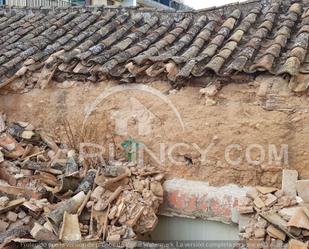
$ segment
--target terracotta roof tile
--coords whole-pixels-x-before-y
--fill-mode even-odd
[[[292,3],[288,1],[269,3],[253,1],[242,4],[233,4],[201,11],[189,12],[171,12],[118,8],[109,9],[101,8],[82,8],[47,10],[12,9],[0,8],[0,87],[13,77],[31,77],[33,72],[41,73],[41,88],[53,76],[63,79],[67,77],[97,81],[103,78],[112,77],[123,79],[144,75],[152,76],[166,76],[172,81],[183,80],[187,78],[208,75],[217,75],[227,77],[236,73],[252,73],[264,71],[273,74],[286,74],[294,76],[301,72],[309,72],[308,46],[309,38],[309,10],[306,2]]]

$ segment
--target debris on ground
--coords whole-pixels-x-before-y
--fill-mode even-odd
[[[283,170],[282,189],[278,189],[271,187],[266,187],[258,186],[249,190],[244,198],[238,203],[238,219],[245,222],[239,222],[240,236],[242,240],[249,249],[254,248],[285,248],[294,249],[298,248],[305,249],[309,248],[309,203],[303,198],[309,190],[309,185],[300,187],[299,185],[303,185],[308,180],[298,180],[298,175],[296,170]]]
[[[136,240],[138,235],[152,231],[158,223],[157,213],[163,201],[163,191],[162,182],[164,178],[163,170],[150,166],[144,167],[121,159],[109,162],[103,165],[92,165],[78,157],[78,152],[69,149],[67,145],[56,143],[51,136],[44,132],[36,129],[30,124],[26,122],[7,123],[4,115],[0,115],[0,245],[9,245],[27,241],[33,242],[40,241],[64,242],[71,241],[105,241],[111,243]]]

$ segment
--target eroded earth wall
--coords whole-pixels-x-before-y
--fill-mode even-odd
[[[96,144],[99,151],[103,146],[105,159],[113,153],[108,152],[113,150],[117,157],[132,156],[133,152],[127,150],[128,143],[135,141],[143,151],[143,158],[137,155],[146,162],[161,163],[166,169],[170,177],[179,177],[209,182],[214,185],[223,185],[229,183],[244,185],[280,185],[282,168],[292,168],[298,170],[300,178],[309,178],[309,133],[308,96],[292,94],[283,78],[268,77],[264,76],[246,84],[234,83],[219,86],[217,91],[210,93],[211,97],[205,97],[205,92],[194,83],[178,90],[171,90],[169,83],[162,81],[149,82],[146,89],[142,84],[129,88],[114,81],[109,81],[93,84],[70,82],[52,84],[47,90],[34,89],[25,93],[13,93],[2,90],[0,100],[0,111],[6,113],[9,120],[29,121],[34,125],[49,131],[59,142],[71,140],[71,144],[77,147],[82,143]],[[85,119],[88,113],[90,118]]]

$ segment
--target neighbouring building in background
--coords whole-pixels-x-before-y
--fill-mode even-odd
[[[3,5],[11,7],[15,6],[18,7],[68,7],[72,6],[74,0],[0,0],[0,5]]]
[[[85,4],[88,5],[103,6],[101,5],[108,6],[118,6],[122,5],[122,2],[124,1],[118,0],[85,0]]]
[[[12,6],[25,7],[59,7],[80,6],[84,5],[91,6],[114,6],[135,7],[133,6],[147,7],[161,9],[189,10],[190,8],[183,4],[181,0],[0,0],[0,5]]]
[[[170,9],[183,10],[187,10],[192,9],[185,5],[184,5],[182,0],[86,0],[86,5],[95,5],[116,6],[127,6],[125,7],[135,6],[148,7],[162,9]]]

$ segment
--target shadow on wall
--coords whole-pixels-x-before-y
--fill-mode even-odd
[[[141,239],[156,241],[177,240],[191,240],[204,241],[208,240],[227,241],[235,241],[239,240],[238,233],[239,233],[237,225],[220,223],[220,222],[202,220],[200,219],[192,219],[188,218],[172,217],[160,216],[158,225],[152,233]]]

